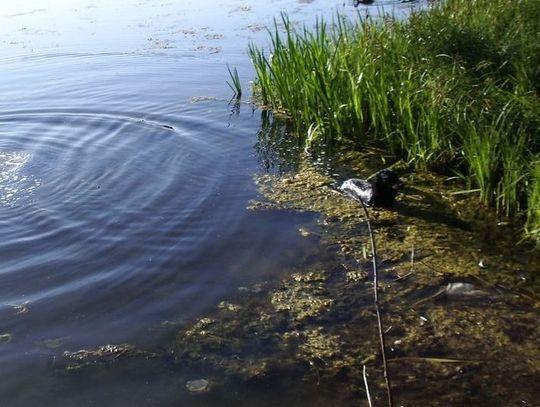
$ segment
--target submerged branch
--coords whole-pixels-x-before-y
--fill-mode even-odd
[[[362,205],[366,218],[371,245],[372,253],[373,274],[374,292],[374,302],[376,310],[381,350],[383,365],[384,376],[386,384],[388,403],[389,407],[393,407],[392,393],[385,348],[385,339],[381,316],[379,299],[378,296],[378,278],[377,255],[374,236],[371,225],[369,214],[363,200],[358,200]]]
[[[478,360],[454,359],[446,358],[424,357],[401,357],[397,358],[393,358],[388,360],[390,362],[418,362],[439,363],[483,363],[486,361]]]
[[[369,407],[372,407],[371,397],[370,395],[368,383],[367,378],[366,366],[364,364],[363,366],[363,377],[366,393],[368,404]]]

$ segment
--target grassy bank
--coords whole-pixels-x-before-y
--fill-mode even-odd
[[[367,144],[382,147],[422,168],[434,168],[463,175],[471,193],[478,193],[485,204],[494,206],[502,214],[513,217],[524,217],[526,233],[540,243],[540,29],[540,2],[532,0],[449,0],[431,10],[415,14],[407,21],[360,19],[354,23],[338,15],[332,22],[319,21],[313,30],[295,28],[285,15],[271,32],[272,46],[271,54],[251,45],[250,52],[257,74],[255,91],[262,104],[288,118],[297,134],[310,146],[324,144],[363,146]]]

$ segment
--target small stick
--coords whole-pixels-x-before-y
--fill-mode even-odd
[[[423,357],[397,357],[399,358],[394,358],[387,360],[392,363],[397,362],[416,362],[437,363],[484,363],[484,360],[475,360],[457,359],[445,358]]]
[[[414,264],[415,248],[413,243],[411,251],[411,273],[414,272]]]
[[[413,271],[410,272],[405,274],[406,275],[400,276],[398,277],[391,281],[396,282],[404,280],[410,276],[415,272]]]
[[[399,276],[395,279],[391,281],[395,282],[401,281],[407,278],[414,273],[415,248],[413,243],[411,250],[411,271],[402,276],[397,275]]]
[[[377,256],[375,241],[373,232],[371,226],[369,214],[363,201],[359,199],[365,214],[371,244],[372,254],[374,293],[374,300],[376,311],[381,349],[381,353],[383,364],[383,369],[387,392],[388,406],[393,407],[393,403],[390,380],[385,348],[385,340],[378,295],[378,279]]]
[[[437,270],[433,267],[424,259],[425,260],[420,260],[420,263],[433,272],[439,276],[444,276],[444,273],[441,272]]]
[[[366,369],[366,365],[363,365],[363,375],[364,383],[366,391],[366,395],[368,402],[368,406],[371,407],[372,407],[372,405],[370,393],[367,378]]]
[[[446,292],[446,289],[442,289],[440,290],[434,294],[424,298],[417,301],[411,305],[411,308],[414,308],[419,305],[432,299],[434,299],[438,297]]]

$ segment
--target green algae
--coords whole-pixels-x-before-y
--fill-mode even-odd
[[[54,339],[47,339],[42,342],[42,345],[48,349],[57,349],[61,348],[64,344],[66,338],[56,338]]]
[[[390,325],[391,361],[400,364],[397,386],[403,400],[418,402],[415,383],[423,383],[422,400],[429,400],[429,393],[441,396],[440,401],[431,405],[458,405],[475,400],[479,402],[490,400],[496,404],[497,396],[505,393],[524,400],[534,400],[537,394],[524,384],[510,389],[504,373],[523,378],[529,385],[538,372],[540,361],[536,353],[539,335],[534,328],[538,320],[537,256],[515,246],[517,232],[483,208],[479,201],[458,193],[463,188],[459,182],[431,174],[405,174],[408,186],[405,197],[396,204],[396,211],[369,210],[375,230],[383,279],[382,288],[386,310],[386,323]],[[324,360],[316,374],[336,377],[344,372],[360,392],[361,362],[376,360],[374,322],[367,295],[370,288],[365,279],[369,268],[370,256],[364,216],[358,205],[336,191],[336,182],[308,163],[304,163],[297,173],[279,177],[266,175],[256,179],[265,201],[251,203],[252,210],[281,209],[317,212],[321,214],[320,229],[321,245],[332,252],[341,269],[337,274],[317,279],[309,293],[316,308],[322,291],[330,301],[324,307],[328,319],[320,315],[308,326],[286,332],[280,338],[287,344],[296,344],[294,358],[313,365],[316,360]],[[430,298],[433,294],[444,289],[448,281],[470,281],[478,287],[478,292],[490,292],[495,294],[469,302],[447,296]],[[277,310],[305,309],[306,297],[301,295],[284,296],[279,289],[271,292],[269,297],[290,301]],[[285,285],[296,283],[294,290],[303,290],[313,271],[304,269],[305,279],[290,279]],[[473,396],[464,391],[466,382],[487,388]],[[335,311],[355,303],[364,305],[345,316]],[[289,324],[295,325],[297,312],[289,314]],[[420,309],[414,309],[415,303],[427,298]],[[458,382],[460,386],[448,386],[448,378]],[[365,174],[372,172],[366,167],[355,169]],[[354,282],[363,294],[350,290]]]
[[[458,179],[449,179],[429,173],[411,173],[404,176],[407,185],[406,198],[397,203],[396,211],[370,210],[378,239],[379,255],[383,264],[399,263],[414,250],[423,268],[431,268],[435,274],[458,277],[480,277],[494,284],[503,282],[513,287],[526,285],[526,289],[538,295],[538,255],[516,247],[518,232],[509,223],[499,220],[476,199],[459,194],[463,186]],[[367,256],[366,233],[357,233],[365,228],[365,219],[359,205],[336,191],[336,182],[306,162],[297,174],[283,177],[262,176],[256,180],[267,202],[253,202],[250,208],[278,208],[317,212],[322,214],[322,226],[326,229],[323,238],[329,244],[336,244],[341,252],[360,260]],[[357,164],[350,165],[355,173],[372,174],[374,170],[357,163],[369,161],[369,157],[354,153],[343,160]]]
[[[293,274],[289,280],[284,281],[283,286],[273,291],[270,295],[270,301],[277,312],[287,311],[291,319],[298,321],[317,316],[326,310],[333,304],[334,300],[328,296],[325,290],[325,283],[326,277],[323,271],[318,273],[311,271],[305,274],[299,273]]]
[[[434,175],[407,173],[405,165],[401,170],[408,185],[404,196],[399,198],[394,211],[370,209],[379,254],[381,302],[387,338],[387,349],[396,400],[406,406],[508,405],[500,402],[532,402],[540,396],[535,384],[540,368],[537,287],[529,284],[538,273],[536,256],[514,247],[512,228],[478,209],[477,202],[462,194],[454,194],[462,185]],[[311,383],[321,389],[339,389],[341,406],[361,403],[365,399],[362,370],[367,365],[373,400],[385,400],[371,281],[368,277],[371,269],[371,256],[364,215],[359,205],[336,191],[336,181],[305,161],[297,172],[281,176],[261,176],[256,180],[264,200],[249,204],[252,210],[292,210],[320,213],[318,224],[298,230],[306,238],[316,235],[320,244],[321,260],[299,265],[280,279],[240,288],[237,296],[219,303],[215,310],[190,323],[179,325],[174,341],[162,352],[148,352],[126,345],[64,355],[70,360],[69,369],[132,358],[159,358],[172,361],[176,368],[207,372],[212,384],[211,392],[235,384],[251,385],[261,382],[278,386],[275,380],[291,383]],[[486,295],[470,298],[449,295],[446,288],[452,281],[465,282]],[[374,169],[361,165],[371,160],[358,155],[350,166],[359,174],[371,174]]]
[[[150,352],[139,349],[133,345],[129,344],[107,344],[94,349],[88,350],[84,349],[72,352],[70,351],[64,351],[63,356],[63,363],[58,364],[64,370],[68,372],[77,371],[85,368],[107,364],[114,364],[124,359],[141,358],[146,359],[160,357],[159,353]]]

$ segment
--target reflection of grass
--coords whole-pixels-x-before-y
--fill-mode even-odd
[[[429,11],[413,14],[407,22],[386,19],[380,21],[362,20],[354,24],[339,15],[330,23],[319,20],[314,30],[296,29],[286,16],[282,15],[283,30],[276,24],[271,33],[272,55],[252,45],[249,50],[257,75],[255,90],[262,104],[290,119],[296,134],[303,135],[307,145],[354,143],[358,146],[366,143],[379,145],[419,166],[460,172],[468,182],[471,190],[479,189],[482,201],[496,207],[501,213],[511,216],[527,211],[529,232],[540,230],[540,216],[534,211],[539,181],[533,181],[533,167],[539,156],[540,100],[540,37],[538,30],[540,3],[536,0],[451,0]]]
[[[242,90],[241,83],[236,67],[232,70],[227,64],[227,68],[230,76],[230,81],[231,82],[227,81],[228,86],[232,89],[234,93],[234,97],[239,98],[240,98],[242,94]]]

